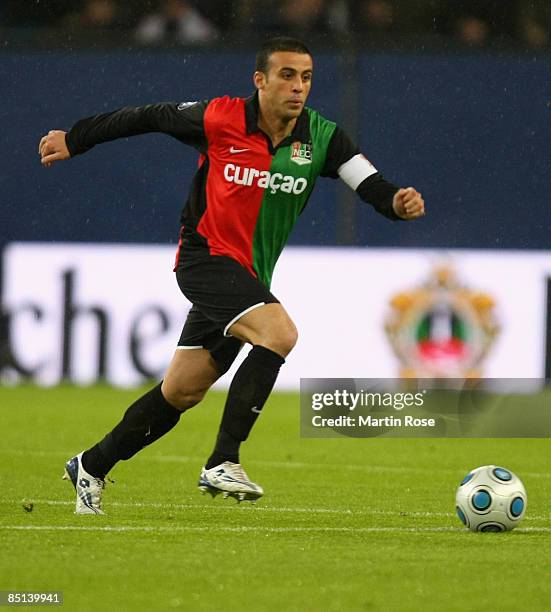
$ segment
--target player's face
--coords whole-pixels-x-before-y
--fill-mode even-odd
[[[269,105],[273,113],[285,120],[290,120],[299,116],[302,111],[311,87],[313,68],[313,64],[311,56],[307,54],[291,52],[275,52],[270,55],[267,73],[255,72],[255,83],[263,99],[263,103]]]

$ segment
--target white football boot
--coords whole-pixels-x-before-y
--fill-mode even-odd
[[[230,496],[235,498],[239,502],[246,500],[254,502],[264,494],[262,487],[251,481],[241,465],[227,461],[210,469],[202,468],[198,484],[199,490],[204,494],[208,492],[214,497],[221,493],[225,499]]]
[[[105,514],[101,508],[101,498],[105,484],[105,480],[93,476],[87,473],[82,466],[81,458],[83,453],[81,453],[69,460],[65,465],[64,480],[70,480],[75,488],[77,494],[75,514],[97,514],[101,515]]]

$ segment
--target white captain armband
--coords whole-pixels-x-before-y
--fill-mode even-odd
[[[360,184],[368,177],[378,172],[376,168],[372,165],[370,161],[361,154],[357,154],[339,167],[337,172],[340,178],[355,191]]]

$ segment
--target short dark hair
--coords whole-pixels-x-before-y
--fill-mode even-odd
[[[304,43],[297,39],[289,37],[275,37],[269,39],[263,43],[257,53],[255,70],[266,73],[268,69],[269,58],[273,52],[293,52],[311,55],[310,51]]]

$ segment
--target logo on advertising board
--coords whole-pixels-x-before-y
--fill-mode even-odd
[[[427,281],[420,286],[394,295],[390,301],[391,308],[385,323],[385,331],[395,353],[401,363],[400,375],[404,377],[426,377],[453,378],[478,377],[482,375],[482,366],[500,330],[495,315],[495,301],[489,294],[471,289],[459,283],[452,267],[440,265],[435,268]]]
[[[312,145],[297,141],[291,144],[291,161],[299,165],[304,165],[312,163]]]

